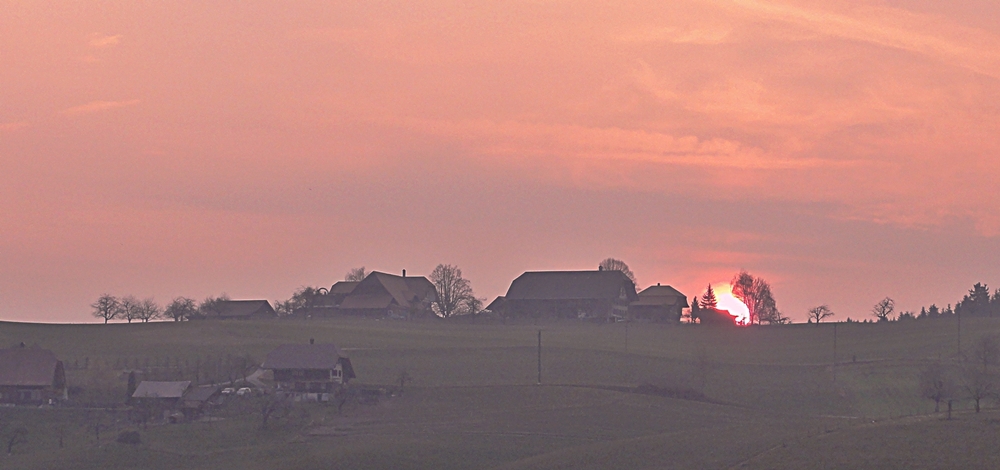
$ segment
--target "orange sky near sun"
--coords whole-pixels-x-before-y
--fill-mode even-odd
[[[955,302],[976,281],[1000,287],[1000,8],[995,1],[697,0],[626,2],[555,1],[243,2],[52,2],[0,1],[0,319],[26,321],[92,321],[88,306],[100,293],[197,297],[226,292],[235,298],[285,298],[300,285],[330,285],[353,266],[422,275],[441,262],[460,265],[481,297],[496,297],[523,270],[590,269],[608,255],[628,261],[643,287],[660,281],[693,296],[710,283],[727,282],[741,267],[772,282],[780,310],[800,322],[814,305],[829,304],[839,319],[865,317],[870,306],[888,294],[904,309]]]

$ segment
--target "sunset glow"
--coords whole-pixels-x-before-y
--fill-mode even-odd
[[[225,292],[236,298],[286,298],[300,285],[329,286],[352,267],[427,274],[440,262],[460,265],[479,295],[493,299],[524,270],[592,269],[607,255],[624,259],[643,283],[666,282],[691,297],[713,279],[726,279],[743,267],[770,281],[781,310],[798,322],[819,302],[856,318],[886,294],[898,299],[900,309],[953,302],[974,280],[1000,286],[1000,184],[1000,27],[1000,3],[993,1],[816,2],[803,0],[639,1],[609,7],[605,2],[467,2],[419,0],[376,2],[208,2],[184,0],[79,3],[59,1],[0,3],[0,320],[91,321],[88,305],[103,292],[169,299],[179,295],[201,298]]]
[[[739,324],[749,324],[749,311],[746,305],[741,301],[732,295],[729,283],[713,285],[717,300],[717,308],[728,311],[731,314],[736,316],[736,322]]]

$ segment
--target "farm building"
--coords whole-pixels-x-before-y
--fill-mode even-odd
[[[274,379],[278,391],[291,394],[301,399],[318,400],[325,400],[343,384],[356,376],[350,361],[335,344],[314,344],[311,339],[309,344],[292,344],[282,345],[267,355],[261,368],[273,371]]]
[[[221,404],[221,391],[220,387],[212,385],[189,387],[181,398],[180,405],[184,412],[185,416],[190,418],[202,413],[208,408],[212,406]]]
[[[629,317],[634,320],[676,323],[680,321],[683,309],[689,306],[685,295],[668,285],[663,286],[659,284],[649,287],[638,293],[638,299],[629,304]]]
[[[132,395],[132,399],[142,402],[155,402],[164,407],[173,407],[179,405],[183,397],[191,386],[191,381],[141,381]]]
[[[563,271],[525,272],[513,281],[505,296],[495,300],[486,308],[507,317],[590,319],[602,321],[613,321],[626,318],[630,303],[638,299],[634,285],[628,277],[620,271],[608,270],[595,271]]]
[[[22,344],[8,349],[0,349],[0,403],[37,405],[67,398],[66,378],[63,364],[52,351],[35,346],[27,347]]]
[[[436,287],[424,276],[407,277],[404,269],[402,277],[380,272],[372,272],[350,290],[337,307],[336,313],[373,318],[389,318],[406,319],[423,317],[433,315],[429,305],[437,299]],[[343,286],[343,290],[347,290],[350,286]]]
[[[698,311],[698,319],[701,324],[706,325],[721,325],[725,326],[732,325],[736,325],[736,315],[732,314],[728,311],[715,308],[703,308]]]
[[[215,312],[205,316],[206,319],[238,319],[242,320],[255,319],[269,319],[277,316],[275,311],[268,301],[264,300],[220,300],[215,307]]]

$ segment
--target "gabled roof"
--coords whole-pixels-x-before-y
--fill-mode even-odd
[[[330,294],[341,294],[343,295],[350,294],[361,281],[339,281],[332,285],[329,291]]]
[[[217,386],[210,385],[204,386],[193,387],[187,390],[187,392],[183,394],[183,399],[186,401],[204,402],[212,398],[221,389]]]
[[[191,381],[141,381],[132,396],[134,398],[181,398],[190,386]]]
[[[340,308],[347,309],[383,309],[394,303],[401,306],[408,307],[417,302],[436,299],[436,290],[433,284],[426,278],[421,276],[405,277],[374,271],[369,274],[364,280],[359,282],[340,304]]]
[[[280,346],[268,354],[262,366],[265,369],[334,369],[343,355],[339,348],[332,344],[287,344]]]
[[[59,362],[55,355],[52,351],[35,346],[28,347],[16,346],[8,349],[0,349],[0,386],[53,386]]]
[[[256,314],[269,315],[275,315],[275,312],[269,302],[265,300],[225,300],[219,302],[217,307],[218,311],[218,316],[222,318],[243,317],[248,317]]]
[[[638,293],[638,299],[630,304],[634,306],[681,306],[683,309],[689,306],[686,296],[674,288],[668,285],[664,286],[658,285],[649,287]]]
[[[596,271],[560,271],[526,272],[514,280],[505,296],[506,300],[571,300],[616,299],[620,297],[624,288],[627,300],[633,300],[637,298],[634,285],[623,272],[611,270],[600,270]]]

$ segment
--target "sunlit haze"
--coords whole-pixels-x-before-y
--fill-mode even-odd
[[[606,256],[626,260],[643,288],[660,282],[694,298],[709,283],[725,283],[742,268],[770,282],[780,311],[800,323],[810,307],[828,304],[838,319],[869,317],[872,304],[891,295],[899,311],[956,302],[976,281],[1000,288],[1000,2],[993,0],[942,1],[920,0],[699,0],[616,2],[571,1],[225,2],[15,1],[0,2],[0,320],[90,323],[90,304],[102,294],[154,296],[162,304],[178,294],[199,299],[224,292],[234,298],[284,300],[299,286],[329,286],[353,267],[427,275],[440,262],[459,266],[479,297],[493,299],[525,270],[595,269]]]

